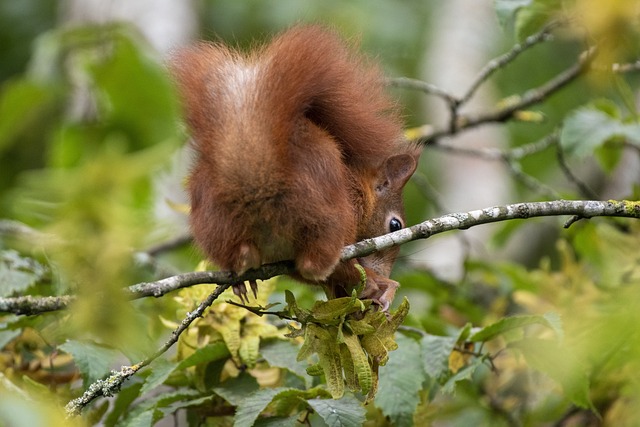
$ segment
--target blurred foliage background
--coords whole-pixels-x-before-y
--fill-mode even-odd
[[[361,406],[362,396],[349,394],[339,401],[327,399],[320,380],[309,377],[295,357],[297,345],[283,339],[284,325],[223,303],[189,330],[171,353],[129,381],[116,397],[95,401],[80,418],[65,419],[63,406],[112,369],[144,359],[166,340],[172,328],[208,294],[209,286],[196,287],[157,299],[130,301],[120,291],[125,286],[196,269],[201,257],[189,244],[157,246],[187,234],[183,182],[189,159],[179,105],[163,63],[171,50],[197,38],[224,41],[245,49],[298,22],[319,22],[334,28],[380,62],[389,77],[417,77],[461,97],[490,59],[510,50],[554,19],[570,17],[548,40],[529,49],[486,81],[463,113],[471,115],[500,108],[570,68],[590,45],[599,49],[591,71],[529,109],[530,115],[473,129],[425,148],[419,172],[406,189],[409,224],[446,213],[512,202],[559,198],[638,199],[640,176],[640,128],[638,124],[638,0],[531,0],[459,1],[321,0],[149,2],[51,1],[0,1],[0,297],[76,294],[79,299],[67,310],[32,316],[0,315],[0,425],[21,426],[54,425],[233,425],[252,425],[296,425],[299,419],[310,425],[361,425],[637,425],[640,390],[639,364],[640,242],[636,221],[605,219],[578,222],[565,231],[559,218],[502,223],[405,245],[393,275],[412,306],[398,345],[380,374],[380,388],[374,404]],[[417,91],[394,88],[411,133],[447,127],[447,104]],[[284,303],[283,289],[293,289],[299,305],[311,306],[319,292],[282,278],[261,287],[263,301]],[[521,158],[487,160],[480,153],[528,148],[551,135],[554,141]],[[242,397],[253,395],[253,413]]]

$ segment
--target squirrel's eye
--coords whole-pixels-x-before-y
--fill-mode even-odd
[[[403,228],[402,223],[398,218],[393,217],[393,218],[390,219],[388,226],[389,226],[389,230],[390,232],[394,232],[399,230]]]

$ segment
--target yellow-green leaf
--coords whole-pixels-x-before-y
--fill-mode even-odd
[[[350,353],[357,378],[361,391],[365,394],[370,391],[372,383],[372,376],[371,367],[369,364],[369,360],[362,346],[360,341],[356,335],[344,334],[344,342]]]
[[[251,368],[255,367],[257,361],[259,357],[260,336],[256,335],[252,335],[247,337],[243,337],[240,343],[239,356],[242,361],[247,367]]]
[[[345,327],[352,333],[355,335],[364,335],[373,333],[377,330],[365,320],[348,319],[345,323]]]
[[[360,304],[356,304],[357,298],[351,297],[345,297],[328,300],[329,301],[317,301],[310,312],[314,319],[320,322],[337,321],[342,317],[346,316],[349,313],[360,309]]]
[[[334,399],[339,399],[344,393],[344,383],[342,373],[342,367],[340,360],[339,346],[335,338],[336,331],[330,330],[336,328],[327,328],[328,330],[310,323],[307,327],[310,331],[318,340],[317,351],[319,358],[319,362],[322,367],[327,384],[328,389]]]
[[[321,365],[318,362],[317,364],[309,365],[306,369],[307,374],[311,376],[319,376],[323,374],[323,370]]]

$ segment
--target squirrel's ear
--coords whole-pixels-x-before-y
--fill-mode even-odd
[[[418,157],[411,154],[404,153],[391,156],[385,160],[384,167],[386,175],[386,183],[390,188],[397,189],[402,189],[406,183],[416,170],[417,166],[417,159]]]

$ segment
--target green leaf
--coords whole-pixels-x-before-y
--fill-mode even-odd
[[[553,312],[549,312],[542,315],[546,321],[546,326],[550,327],[555,333],[559,343],[561,343],[564,339],[564,330],[561,317],[558,313]]]
[[[591,268],[590,273],[591,277],[602,285],[609,287],[629,283],[637,283],[639,274],[638,267],[638,239],[636,234],[624,232],[613,226],[605,223],[599,224],[585,224],[575,235],[573,244],[578,255],[583,259],[587,260]]]
[[[76,364],[82,375],[86,385],[94,382],[103,377],[109,372],[110,368],[122,355],[119,351],[103,347],[93,343],[77,341],[69,341],[59,346],[60,349],[72,355]]]
[[[229,357],[229,352],[225,344],[220,341],[216,341],[196,350],[194,353],[179,363],[178,369],[183,369],[205,363]]]
[[[562,2],[557,0],[532,0],[529,5],[522,7],[518,12],[516,17],[515,26],[516,35],[518,40],[523,41],[528,37],[538,32],[546,25],[552,21],[561,10],[562,6]]]
[[[170,413],[182,407],[187,406],[197,405],[212,398],[213,394],[207,394],[204,396],[198,390],[181,389],[171,392],[167,392],[148,397],[141,401],[131,408],[126,414],[125,421],[117,424],[118,426],[123,425],[139,425],[137,423],[145,423],[150,419],[151,425],[160,419],[162,415]],[[152,414],[149,418],[145,413]]]
[[[471,324],[467,323],[464,327],[459,330],[458,335],[456,341],[457,344],[463,344],[475,330],[475,328],[472,328]]]
[[[556,314],[548,314],[543,316],[537,315],[529,315],[515,316],[503,318],[497,322],[481,329],[470,336],[469,340],[473,342],[483,342],[491,340],[504,333],[511,330],[535,324],[546,326],[553,329],[557,333],[562,331],[560,319]]]
[[[359,391],[360,389],[356,373],[353,359],[349,350],[347,346],[341,343],[340,348],[340,358],[343,370],[344,377],[347,389],[354,392]],[[370,372],[372,371],[367,362],[367,364]],[[314,371],[306,371],[311,374]]]
[[[303,390],[292,388],[282,391],[275,396],[270,407],[270,411],[275,411],[275,414],[279,416],[285,416],[293,413],[297,413],[303,410],[308,410],[307,400],[317,398],[330,398],[331,396],[329,392],[322,386],[318,386],[308,390]]]
[[[127,415],[129,418],[138,416],[141,413],[151,409],[157,409],[169,407],[171,405],[176,402],[190,401],[194,399],[198,399],[203,397],[210,398],[212,394],[208,394],[202,397],[202,393],[196,390],[190,389],[179,389],[177,390],[154,395],[145,399],[135,406]]]
[[[527,338],[529,339],[514,343],[509,347],[518,349],[522,352],[528,364],[535,369],[546,374],[561,385],[566,396],[576,405],[580,407],[592,409],[593,405],[590,399],[589,388],[589,379],[585,369],[576,356],[567,347],[560,345],[556,342],[548,340],[533,338]]]
[[[257,362],[260,355],[259,351],[260,345],[260,336],[253,334],[251,335],[246,335],[242,337],[238,354],[243,363],[249,368],[254,368]]]
[[[287,309],[300,323],[305,324],[311,316],[309,311],[299,307],[297,304],[295,297],[292,292],[287,289],[285,292],[285,299],[287,303]]]
[[[623,157],[624,151],[624,147],[618,146],[612,146],[612,144],[605,144],[602,146],[598,147],[594,150],[594,154],[595,158],[606,173],[612,173],[616,168],[620,162]]]
[[[141,393],[144,394],[161,384],[165,382],[174,371],[180,369],[185,369],[194,366],[218,360],[229,356],[229,351],[223,342],[218,341],[197,349],[192,355],[178,363],[169,362],[164,359],[157,359],[151,366],[151,374],[147,378]]]
[[[124,427],[151,427],[154,422],[154,417],[155,409],[151,409],[140,413],[130,418],[125,419],[121,426]]]
[[[367,335],[375,332],[376,330],[374,327],[364,320],[348,319],[345,323],[346,328],[355,335]]]
[[[188,399],[179,399],[172,402],[164,407],[159,408],[160,414],[167,415],[172,414],[181,409],[198,406],[201,406],[206,403],[208,404],[205,406],[211,406],[210,400],[215,396],[212,395],[206,395]],[[158,419],[162,417],[159,415]]]
[[[297,361],[304,360],[316,352],[319,359],[319,364],[322,368],[328,388],[334,398],[340,398],[344,392],[344,385],[340,355],[340,349],[337,337],[337,327],[333,326],[320,326],[313,323],[308,323],[305,328],[305,337],[304,342],[297,356]]]
[[[368,311],[364,318],[377,330],[372,334],[362,336],[361,341],[363,347],[372,359],[376,360],[381,366],[385,365],[388,359],[388,353],[396,349],[398,344],[395,341],[395,332],[404,320],[409,310],[409,303],[407,298],[405,297],[400,305],[389,320],[381,311]]]
[[[10,342],[21,334],[21,330],[0,330],[0,349],[2,349]],[[0,324],[0,327],[4,327],[4,324]]]
[[[361,427],[365,421],[365,410],[361,402],[352,395],[348,394],[339,400],[325,399],[312,399],[308,400],[309,405],[312,407],[329,427]]]
[[[465,380],[471,380],[477,368],[483,365],[483,362],[481,358],[474,358],[472,362],[460,370],[454,375],[448,379],[446,383],[441,388],[442,393],[449,394],[453,394],[455,391],[455,387],[458,382]]]
[[[260,353],[269,364],[271,366],[286,369],[290,371],[305,381],[306,387],[311,387],[312,383],[312,379],[306,374],[306,364],[297,360],[296,355],[300,348],[290,340],[273,339],[263,342],[260,348]]]
[[[55,92],[49,88],[39,84],[26,80],[18,80],[3,84],[0,94],[0,154],[11,143],[17,140],[21,133],[39,123],[39,118],[51,109],[54,99]]]
[[[17,251],[11,250],[0,251],[0,282],[2,291],[0,295],[7,296],[24,293],[27,289],[46,277],[48,274],[48,270],[44,265],[33,259],[21,256]]]
[[[296,427],[300,425],[298,421],[298,416],[291,416],[289,417],[276,417],[264,418],[258,419],[254,425],[254,427]]]
[[[224,382],[219,386],[214,388],[213,391],[232,405],[237,406],[241,405],[248,395],[258,390],[259,386],[255,378],[246,373],[241,373],[238,377],[230,379]]]
[[[157,358],[149,367],[150,369],[150,373],[146,379],[144,384],[140,392],[143,395],[166,381],[166,380],[174,370],[178,367],[178,363],[168,361],[162,358]]]
[[[122,415],[127,413],[133,401],[141,395],[142,383],[138,382],[139,383],[134,383],[127,387],[121,389],[114,399],[112,410],[107,416],[104,421],[105,427],[111,427],[116,425]]]
[[[518,10],[530,4],[532,0],[494,0],[494,9],[498,18],[500,25],[505,28],[511,25],[514,20]]]
[[[419,392],[426,377],[422,361],[416,356],[420,354],[420,346],[416,341],[399,333],[396,338],[399,348],[390,354],[388,363],[379,371],[379,389],[375,399],[375,405],[382,410],[383,414],[391,421],[392,425],[401,427],[413,425],[413,415],[420,400]]]
[[[449,371],[449,364],[448,366],[449,357],[457,342],[457,338],[453,337],[446,337],[431,335],[426,335],[421,338],[420,345],[424,369],[427,374],[432,378],[437,380],[445,376]]]
[[[101,93],[102,107],[105,113],[105,121],[110,125],[128,132],[128,142],[132,143],[134,149],[144,148],[166,140],[179,134],[177,127],[178,110],[177,97],[174,96],[171,83],[167,74],[159,61],[147,55],[148,49],[131,33],[123,26],[105,35],[112,38],[113,48],[111,56],[96,62],[90,69],[97,88]]]
[[[63,412],[55,408],[43,399],[34,399],[26,393],[14,393],[6,390],[0,384],[0,426],[7,427],[29,427],[36,426],[59,427],[73,427],[86,424],[83,422],[74,423],[73,420],[65,419]],[[0,381],[4,378],[0,373]]]
[[[322,367],[329,392],[330,392],[335,400],[342,397],[344,393],[344,385],[340,355],[339,345],[336,339],[336,334],[314,324],[310,324],[306,326],[310,334],[311,339],[315,340],[314,347],[316,353],[318,354],[319,362]]]
[[[640,125],[634,123],[628,124],[624,123],[610,111],[604,111],[611,106],[599,106],[598,108],[590,107],[581,108],[572,113],[565,121],[560,138],[560,142],[567,154],[582,158],[593,154],[595,150],[603,145],[607,142],[617,139],[626,138],[633,142],[640,143]],[[617,108],[615,113],[617,116]]]
[[[288,389],[284,388],[273,388],[271,389],[262,389],[245,396],[236,409],[236,413],[234,419],[234,427],[250,427],[254,425],[254,423],[260,414],[271,402],[277,394]]]

